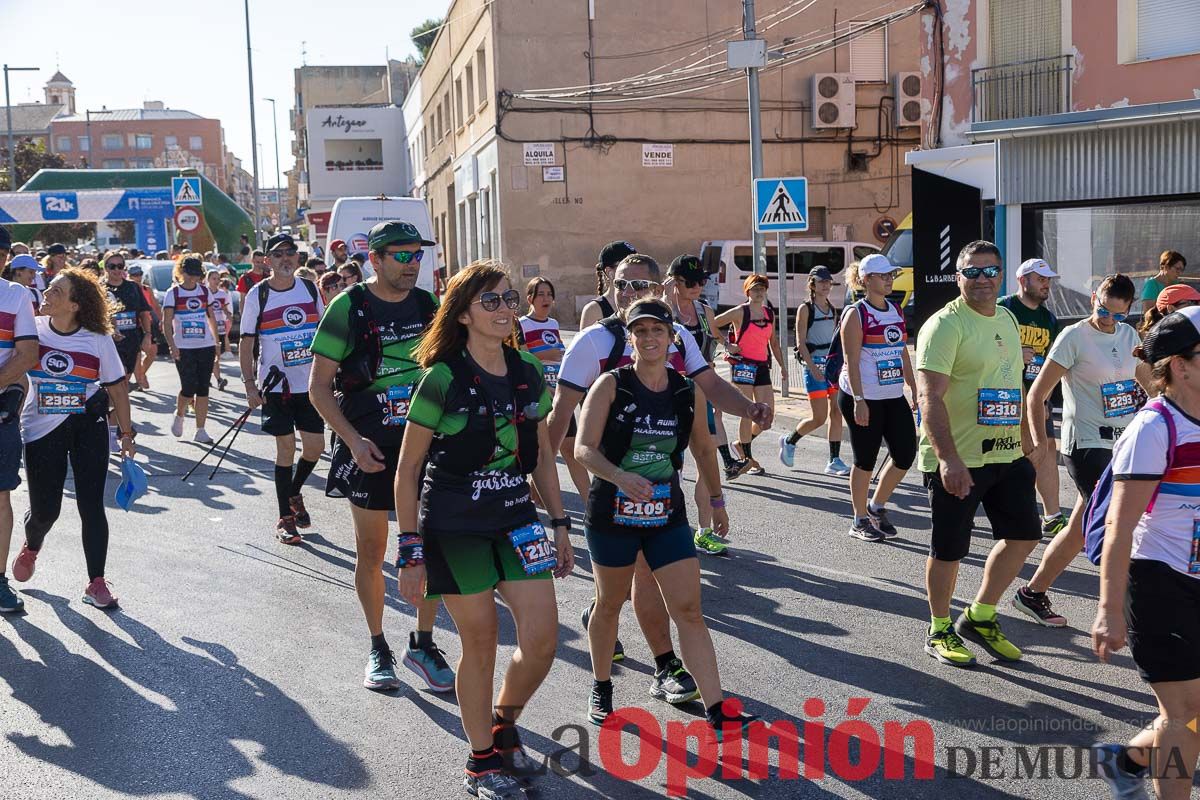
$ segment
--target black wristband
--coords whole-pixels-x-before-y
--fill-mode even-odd
[[[572,529],[571,519],[567,516],[562,518],[552,519],[550,520],[552,528],[565,527],[568,531]]]

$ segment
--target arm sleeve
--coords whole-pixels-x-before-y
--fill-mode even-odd
[[[98,345],[100,365],[99,372],[99,381],[101,385],[106,386],[123,381],[126,376],[124,367],[121,361],[114,341],[111,336],[96,334]]]
[[[936,315],[927,321],[918,334],[916,369],[951,375],[960,341],[958,326],[946,315]]]
[[[1049,351],[1047,358],[1067,369],[1073,368],[1078,358],[1077,336],[1072,334],[1061,336],[1055,339]]]
[[[252,291],[247,294],[241,317],[240,326],[240,335],[245,336],[257,336],[257,331],[258,319],[260,311],[259,306],[259,292]]]
[[[37,339],[38,335],[33,307],[28,301],[28,296],[25,291],[24,287],[17,287],[13,293],[16,307],[13,336],[14,341],[29,339]]]
[[[696,342],[695,337],[678,323],[675,323],[674,328],[682,342],[682,349],[684,358],[685,370],[687,377],[692,378],[706,370],[709,366]]]
[[[559,382],[577,391],[586,392],[600,375],[601,358],[606,357],[612,342],[611,335],[600,326],[592,326],[575,337],[565,352],[559,371]],[[605,356],[598,355],[597,340],[605,341]]]
[[[351,351],[349,315],[350,309],[350,299],[348,294],[344,292],[337,295],[320,319],[311,347],[311,352],[338,362],[344,361]],[[245,311],[243,311],[243,321],[245,318]]]
[[[1167,466],[1168,432],[1165,421],[1154,410],[1142,410],[1114,446],[1111,466],[1114,480],[1160,480],[1165,474]]]
[[[453,377],[449,367],[442,363],[437,363],[422,374],[416,386],[411,400],[407,417],[407,421],[428,429],[436,431],[444,415],[448,392]]]

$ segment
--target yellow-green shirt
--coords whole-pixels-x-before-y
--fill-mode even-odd
[[[998,305],[994,316],[988,317],[974,312],[961,297],[952,301],[930,318],[920,329],[917,346],[916,368],[950,376],[950,383],[944,398],[949,418],[951,435],[960,457],[968,468],[1015,461],[1022,456],[1020,422],[1023,411],[1022,384],[1023,364],[1021,338],[1017,321],[1010,311]],[[928,436],[922,431],[919,446],[919,468],[926,473],[938,470],[938,461]]]

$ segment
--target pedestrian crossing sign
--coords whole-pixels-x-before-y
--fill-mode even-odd
[[[756,179],[754,183],[755,197],[755,231],[759,233],[776,232],[802,232],[808,229],[808,212],[807,179],[802,177]]]
[[[172,189],[173,205],[177,207],[202,204],[201,197],[201,180],[199,176],[192,177],[172,177]]]

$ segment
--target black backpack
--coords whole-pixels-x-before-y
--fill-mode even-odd
[[[844,307],[835,324],[835,335],[830,345],[824,370],[824,380],[831,385],[837,385],[844,362],[844,353],[842,343],[841,331],[846,315],[852,307],[856,309],[859,315],[861,325],[865,327],[866,317],[866,312],[863,306],[867,301],[863,300],[854,303],[850,306]]]
[[[614,315],[600,320],[597,324],[601,326],[612,335],[614,341],[609,354],[604,361],[601,368],[601,373],[616,369],[624,353],[627,342],[627,330],[622,320]]]
[[[351,351],[340,363],[335,382],[335,388],[344,393],[363,391],[375,381],[382,359],[382,346],[380,342],[380,330],[371,314],[366,283],[356,283],[346,290],[350,300],[349,318]],[[414,287],[411,291],[415,293],[419,304],[422,321],[426,327],[430,325],[437,311],[436,298],[427,291]]]
[[[630,447],[638,410],[634,389],[634,365],[627,365],[613,371],[616,381],[616,392],[600,444],[600,450],[611,463],[619,465]],[[668,385],[678,425],[675,449],[670,457],[676,470],[681,469],[683,462],[683,454],[687,447],[694,419],[695,407],[695,395],[693,383],[673,369],[668,368]]]

